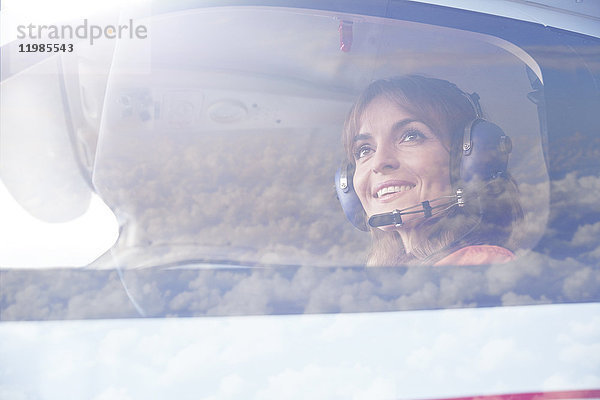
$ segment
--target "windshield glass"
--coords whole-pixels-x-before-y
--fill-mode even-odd
[[[522,304],[559,301],[591,301],[598,298],[596,283],[598,194],[594,105],[599,101],[593,83],[599,67],[585,58],[597,48],[596,38],[556,37],[539,25],[489,18],[490,30],[462,27],[401,19],[392,6],[388,18],[324,11],[261,7],[216,7],[199,9],[161,10],[132,19],[123,15],[112,24],[143,30],[148,35],[78,45],[79,51],[55,55],[25,69],[14,68],[2,83],[2,178],[7,190],[31,214],[50,223],[72,220],[96,204],[98,212],[87,230],[97,232],[105,221],[107,234],[101,237],[79,235],[82,241],[97,243],[83,271],[65,272],[74,284],[67,299],[83,286],[110,292],[126,289],[116,297],[133,301],[118,315],[184,315],[350,311]],[[3,276],[18,291],[29,281],[51,301],[58,289],[42,285],[55,271],[37,275],[9,269]],[[52,267],[82,265],[72,241],[62,239],[69,251],[47,250],[67,256]],[[17,256],[30,266],[45,255],[26,246]],[[71,315],[110,315],[111,310],[88,308]],[[18,296],[7,296],[4,307],[12,310]],[[502,34],[511,23],[521,27],[513,34]],[[36,104],[36,119],[23,111]],[[45,310],[38,315],[66,315]],[[20,179],[24,170],[32,179]],[[247,292],[262,294],[254,300]]]
[[[536,201],[524,205],[525,222],[515,238],[515,251],[534,247],[543,231],[548,212],[548,180],[542,152],[537,107],[526,98],[531,89],[525,61],[510,52],[511,45],[479,35],[413,23],[361,18],[342,22],[331,15],[251,9],[223,10],[215,9],[163,16],[148,21],[153,33],[151,40],[124,43],[116,48],[109,79],[93,174],[94,187],[119,218],[122,233],[112,253],[123,267],[152,266],[195,261],[255,264],[334,266],[363,264],[369,247],[369,235],[359,232],[345,219],[332,186],[334,173],[346,156],[340,143],[344,120],[356,98],[372,80],[414,73],[450,80],[470,92],[477,92],[485,109],[485,115],[509,132],[514,146],[509,166],[523,196],[536,196]],[[353,42],[348,52],[339,50],[339,23],[352,30]],[[211,37],[215,40],[177,41],[182,30],[191,37]]]

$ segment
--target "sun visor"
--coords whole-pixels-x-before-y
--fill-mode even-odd
[[[355,265],[365,258],[370,238],[346,221],[333,188],[333,177],[344,156],[340,138],[347,113],[360,92],[375,79],[407,74],[419,74],[449,80],[468,92],[478,92],[486,118],[502,127],[513,143],[508,167],[520,190],[525,221],[513,238],[514,249],[526,251],[536,245],[545,228],[549,210],[549,187],[537,106],[526,97],[532,90],[527,71],[542,80],[538,66],[525,52],[510,43],[480,34],[410,22],[329,13],[247,7],[182,11],[137,21],[148,26],[149,39],[117,43],[108,83],[93,174],[93,186],[121,221],[121,236],[112,251],[112,261],[123,267],[135,267],[203,263],[307,265]]]

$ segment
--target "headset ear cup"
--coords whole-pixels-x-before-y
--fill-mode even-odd
[[[365,232],[369,230],[366,223],[366,214],[354,189],[353,184],[353,180],[354,166],[346,162],[345,161],[336,172],[335,177],[335,184],[337,196],[347,219],[358,229]]]
[[[501,176],[506,175],[508,163],[509,155],[512,150],[512,143],[510,139],[503,131],[500,127],[488,121],[481,119],[476,119],[470,126],[470,146],[463,145],[461,161],[460,162],[460,179],[464,184],[468,184],[472,181],[487,182]]]

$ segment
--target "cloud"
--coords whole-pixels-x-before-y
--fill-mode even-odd
[[[269,378],[267,387],[257,393],[257,398],[272,399],[303,399],[309,393],[318,398],[326,398],[335,399],[342,398],[359,399],[390,398],[395,397],[397,390],[396,384],[390,379],[381,376],[370,368],[361,366],[359,362],[352,366],[332,366],[309,364],[299,369],[286,369],[278,374]]]
[[[544,391],[558,391],[563,390],[566,388],[594,388],[600,386],[600,378],[597,374],[589,373],[590,374],[577,375],[572,373],[564,372],[562,373],[555,373],[551,375],[543,382],[542,389]]]
[[[559,260],[531,252],[521,254],[516,261],[500,265],[463,267],[327,268],[305,267],[268,267],[234,268],[216,265],[206,268],[145,269],[120,271],[123,280],[115,270],[96,270],[2,271],[1,320],[107,318],[141,316],[166,316],[243,315],[359,312],[538,304],[599,301],[600,272],[597,268],[571,258]]]
[[[498,366],[504,364],[509,359],[513,362],[518,363],[519,355],[516,350],[514,341],[510,339],[496,339],[485,344],[480,351],[478,366],[484,371],[489,371],[497,368]]]
[[[36,398],[31,389],[10,387],[10,388],[0,387],[0,398],[6,399],[19,400],[32,400]]]
[[[404,361],[407,367],[416,369],[422,371],[431,371],[435,369],[436,363],[439,363],[441,359],[451,359],[455,354],[457,343],[456,337],[446,333],[440,333],[430,345],[420,347],[410,352]]]
[[[560,352],[560,360],[568,363],[588,366],[592,367],[600,365],[600,348],[600,343],[594,343],[590,344],[571,344]]]
[[[492,308],[458,310],[282,316],[253,316],[220,318],[148,319],[7,323],[0,324],[0,356],[9,362],[0,364],[0,393],[26,393],[32,398],[102,398],[110,395],[135,398],[236,398],[289,398],[310,396],[316,398],[410,398],[493,394],[499,387],[510,392],[592,387],[598,382],[596,349],[599,339],[598,304]],[[56,364],[57,359],[69,361]]]
[[[528,295],[524,294],[519,295],[512,292],[508,292],[503,294],[501,298],[502,304],[504,306],[515,306],[525,304],[548,304],[553,302],[544,296],[541,296],[540,299],[535,299]]]
[[[578,211],[585,212],[589,210],[597,211],[600,210],[600,205],[598,204],[596,196],[600,193],[600,177],[594,176],[585,176],[579,177],[574,173],[569,173],[563,179],[553,182],[552,192],[556,199],[556,204],[557,208],[572,211]],[[577,204],[580,210],[569,208]]]
[[[585,267],[576,271],[565,279],[563,286],[563,292],[568,299],[571,299],[584,296],[584,297],[591,296],[598,293],[600,285],[600,272],[589,267]]]
[[[339,151],[325,151],[325,149],[339,149],[339,125],[325,128],[309,128],[307,132],[276,129],[261,131],[259,141],[253,132],[232,131],[198,136],[192,142],[182,137],[180,142],[171,137],[154,133],[153,141],[143,141],[150,148],[127,160],[128,146],[140,147],[133,133],[129,141],[122,137],[110,137],[103,142],[107,156],[99,158],[95,180],[101,194],[120,216],[126,218],[119,244],[113,249],[140,247],[140,256],[127,258],[128,266],[164,262],[164,257],[149,256],[145,249],[160,246],[176,260],[178,246],[197,247],[196,258],[220,258],[222,253],[245,253],[240,262],[269,262],[278,264],[329,265],[346,265],[363,262],[368,246],[369,236],[354,229],[345,219],[334,194],[333,175],[339,161]]]
[[[600,222],[593,224],[587,224],[579,226],[573,237],[572,242],[573,246],[597,246],[598,242],[597,238],[600,237]]]
[[[37,320],[94,318],[113,318],[138,316],[122,285],[115,271],[55,270],[16,270],[0,272],[2,293],[1,298],[1,320],[8,320],[32,319]]]
[[[562,348],[559,357],[561,361],[571,365],[579,365],[592,367],[600,365],[600,343],[597,341],[600,336],[600,317],[594,316],[585,321],[575,322],[571,322],[566,325],[563,332],[557,337],[557,341],[562,345]]]
[[[528,277],[539,277],[543,271],[544,258],[536,254],[524,254],[519,261],[507,264],[497,265],[491,266],[486,272],[486,282],[489,292],[495,294],[500,294],[505,292],[514,288],[518,282]]]
[[[530,204],[538,204],[543,207],[539,210],[534,209],[531,214],[526,215],[526,225],[522,227],[523,232],[521,236],[525,237],[538,235],[541,229],[544,235],[535,249],[539,253],[549,255],[551,259],[564,260],[568,258],[590,265],[596,265],[600,255],[600,245],[595,243],[598,227],[598,215],[600,215],[600,207],[597,200],[600,195],[600,177],[594,176],[579,176],[575,173],[568,173],[562,178],[551,181],[550,196],[552,200],[548,222],[544,221],[544,199],[543,188],[538,185],[521,186],[524,201]]]
[[[92,399],[95,400],[132,400],[133,398],[129,396],[126,388],[121,388],[109,387],[97,396]]]

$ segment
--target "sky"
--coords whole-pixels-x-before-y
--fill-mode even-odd
[[[561,305],[383,313],[174,319],[137,319],[40,322],[7,322],[0,324],[0,354],[2,360],[11,360],[0,364],[0,397],[15,399],[51,399],[74,398],[105,399],[172,398],[188,399],[271,398],[383,399],[424,398],[598,388],[600,384],[600,312],[598,304]]]

